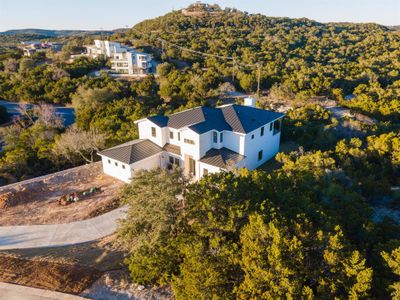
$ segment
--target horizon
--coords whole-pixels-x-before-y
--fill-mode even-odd
[[[49,0],[44,0],[33,2],[26,0],[15,1],[5,0],[0,2],[0,31],[31,29],[64,30],[79,30],[88,31],[111,30],[129,28],[142,21],[164,15],[172,11],[181,9],[195,2],[191,0],[172,1],[167,3],[159,0],[149,0],[147,6],[142,6],[140,10],[136,9],[137,1],[121,0],[114,1],[113,6],[108,5],[98,5],[106,1],[87,0],[83,3],[79,3],[79,9],[73,4],[79,2],[75,0],[61,0],[56,3]],[[223,1],[201,1],[210,4],[218,4],[222,8],[229,7],[255,14],[261,14],[273,17],[305,18],[324,23],[375,23],[387,26],[393,26],[400,25],[400,1],[392,0],[352,0],[348,1],[342,0],[333,1],[321,0],[303,0],[301,4],[294,0],[279,1],[275,0],[265,4],[251,3],[243,3],[238,0],[225,0]],[[110,14],[116,18],[104,18]],[[26,8],[21,11],[21,7]],[[20,18],[16,18],[19,13]]]

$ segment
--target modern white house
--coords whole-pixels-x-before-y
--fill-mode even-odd
[[[245,168],[253,170],[275,156],[279,150],[282,113],[255,108],[255,100],[251,98],[245,98],[245,105],[226,105],[215,108],[207,107],[197,107],[167,116],[157,115],[136,121],[139,131],[139,139],[98,152],[102,159],[104,173],[129,183],[137,170],[157,168],[155,167],[170,168],[174,165],[179,165],[187,175],[191,175],[196,179],[200,179],[203,175],[235,168]]]
[[[93,58],[103,56],[110,59],[111,65],[111,69],[114,73],[127,75],[146,74],[151,73],[152,65],[152,59],[150,54],[145,53],[137,51],[136,49],[124,46],[119,43],[115,42],[111,42],[106,40],[95,40],[95,45],[86,46],[87,51],[87,55]]]

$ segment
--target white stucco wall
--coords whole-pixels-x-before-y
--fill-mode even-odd
[[[102,156],[101,155],[102,159],[103,172],[106,174],[116,178],[125,182],[129,182],[132,175],[131,169],[129,165],[128,165],[104,156]],[[123,167],[124,165],[125,169]]]
[[[222,170],[218,167],[210,165],[200,162],[198,163],[199,167],[199,171],[198,174],[197,179],[200,179],[204,174],[204,169],[207,169],[209,174],[216,173],[220,172]]]
[[[196,160],[200,159],[200,137],[197,133],[190,129],[186,129],[181,131],[181,152],[183,159],[185,154],[191,156]],[[189,139],[194,141],[194,145],[190,144],[184,142],[185,139]]]
[[[259,128],[247,134],[244,139],[244,155],[246,156],[245,167],[252,170],[258,167],[270,159],[274,157],[279,150],[280,138],[280,132],[273,136],[273,131],[274,130],[270,131],[270,125],[268,124],[263,127],[265,127],[263,136],[260,135],[261,129]],[[258,154],[261,149],[263,151],[263,155],[260,161],[258,159]],[[254,139],[251,139],[252,135],[254,135]]]
[[[224,147],[229,149],[240,154],[244,155],[244,146],[245,136],[241,134],[229,131],[224,131],[223,146]]]
[[[142,120],[138,122],[139,139],[148,139],[161,147],[165,146],[166,140],[166,133],[167,129],[166,127],[162,128],[161,128],[152,122],[148,120]],[[156,128],[156,137],[152,137],[152,127]]]
[[[169,159],[170,155],[171,156],[178,159],[179,161],[179,167],[184,168],[184,160],[178,155],[171,153],[167,152],[163,152],[160,156],[161,164],[161,168],[168,168],[166,167],[170,164]]]
[[[142,160],[134,163],[130,165],[130,167],[132,171],[132,176],[134,176],[136,172],[137,172],[141,170],[150,170],[161,166],[161,159],[160,154],[161,153],[157,154]]]

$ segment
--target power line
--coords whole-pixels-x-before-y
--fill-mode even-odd
[[[190,49],[171,42],[159,37],[156,37],[157,40],[161,42],[162,52],[163,54],[165,50],[165,44],[167,44],[174,47],[187,52],[197,54],[206,57],[212,57],[224,60],[228,60],[232,62],[232,80],[234,80],[235,72],[235,67],[243,67],[248,69],[251,68],[253,69],[255,67],[257,71],[257,91],[256,93],[258,98],[260,95],[261,71],[261,66],[260,62],[258,62],[254,64],[248,64],[238,63],[235,57],[231,56],[224,56],[206,53],[203,52]],[[147,35],[133,28],[132,29],[132,30],[143,36],[143,35]]]
[[[237,62],[235,57],[231,56],[225,56],[206,53],[199,51],[187,48],[171,42],[159,37],[155,38],[162,43],[162,49],[164,52],[165,48],[165,44],[172,46],[181,50],[184,51],[200,55],[206,57],[212,57],[224,60],[229,60],[233,62],[233,66],[235,65],[240,66],[246,68],[254,68],[254,67],[258,68],[259,64],[259,61],[255,64],[247,64],[239,63]],[[141,35],[147,35],[143,33],[136,29],[132,28],[130,29]]]

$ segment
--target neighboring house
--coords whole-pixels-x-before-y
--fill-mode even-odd
[[[138,74],[146,74],[151,73],[152,65],[151,61],[152,61],[150,54],[139,52],[132,48],[121,45],[120,43],[100,40],[95,40],[95,44],[90,46],[86,46],[87,51],[87,55],[93,58],[103,56],[110,59],[112,71],[119,74],[133,75]]]
[[[245,98],[245,105],[226,105],[215,108],[205,107],[199,107],[187,110],[167,116],[157,115],[136,121],[139,129],[139,139],[102,151],[98,154],[102,157],[104,172],[128,183],[137,170],[157,168],[155,167],[170,168],[174,165],[180,166],[186,175],[192,175],[196,180],[207,174],[235,168],[245,168],[253,170],[275,156],[279,150],[281,126],[281,120],[284,115],[280,113],[254,108],[255,100],[251,98]]]
[[[60,51],[62,47],[62,43],[52,42],[48,42],[32,41],[29,41],[25,42],[21,42],[21,44],[19,48],[22,49],[24,56],[28,56],[29,57],[33,55],[34,53],[39,52],[44,52],[48,50],[52,50],[52,51],[56,52]]]

